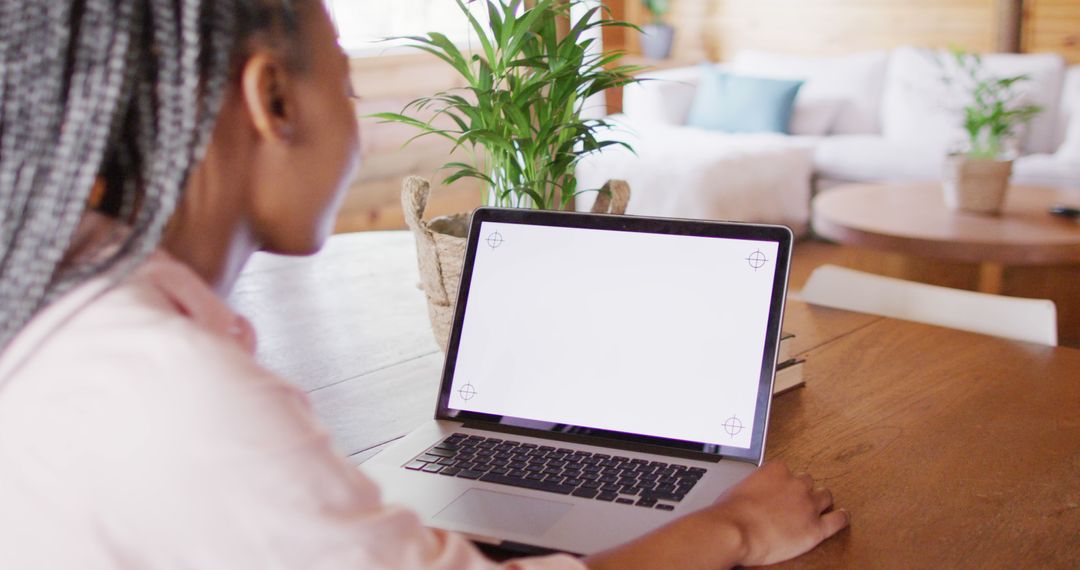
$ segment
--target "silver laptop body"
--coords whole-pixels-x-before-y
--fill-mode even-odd
[[[435,417],[363,464],[361,469],[381,486],[384,500],[414,509],[427,525],[463,533],[478,541],[524,552],[561,551],[587,555],[624,543],[710,503],[762,463],[793,234],[783,226],[483,208],[474,213]]]

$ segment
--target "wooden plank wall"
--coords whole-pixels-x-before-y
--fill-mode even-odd
[[[998,30],[997,0],[675,0],[669,19],[679,30],[674,54],[679,58],[721,60],[729,58],[740,49],[762,49],[772,51],[813,55],[841,54],[864,50],[888,49],[901,45],[935,47],[962,46],[970,50],[988,51],[994,48]]]
[[[436,183],[447,174],[438,168],[449,160],[462,160],[464,156],[449,157],[450,143],[440,138],[426,137],[402,146],[420,131],[404,125],[383,123],[365,116],[379,112],[399,112],[411,100],[443,90],[462,86],[462,81],[448,65],[426,54],[405,53],[375,57],[354,58],[351,62],[354,89],[361,100],[356,106],[360,121],[361,151],[362,163],[359,176],[350,188],[338,219],[336,230],[340,232],[405,228],[399,197],[402,178],[411,174],[422,175],[432,181],[432,193],[428,207],[428,217],[450,213],[470,210],[480,204],[480,185],[472,180],[462,180],[447,188]]]
[[[1024,21],[1022,30],[1022,45],[1025,52],[1042,52],[1046,51],[1060,53],[1072,64],[1080,64],[1080,0],[1024,0]]]

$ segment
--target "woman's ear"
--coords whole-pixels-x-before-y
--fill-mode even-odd
[[[285,66],[282,62],[269,53],[257,52],[248,59],[243,68],[241,75],[241,89],[247,112],[253,126],[261,138],[268,141],[288,142],[294,134],[295,106],[291,98],[292,91],[289,87],[290,78]]]

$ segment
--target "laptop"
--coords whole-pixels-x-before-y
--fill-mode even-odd
[[[587,555],[619,545],[711,503],[762,463],[792,245],[792,231],[782,226],[508,209],[480,208],[472,217],[457,305],[433,418],[362,465],[361,469],[381,486],[385,502],[402,504],[416,511],[427,525],[463,533],[476,541],[522,552],[559,551]]]

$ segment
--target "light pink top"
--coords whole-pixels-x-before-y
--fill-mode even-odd
[[[462,536],[423,527],[414,513],[380,503],[378,489],[332,450],[326,431],[316,423],[305,394],[258,365],[253,358],[254,334],[246,320],[232,312],[191,270],[160,251],[120,284],[112,287],[104,277],[83,285],[40,314],[0,356],[0,569],[123,568],[270,569],[377,568],[495,568]],[[584,568],[579,561],[565,555],[511,563],[513,568]]]

